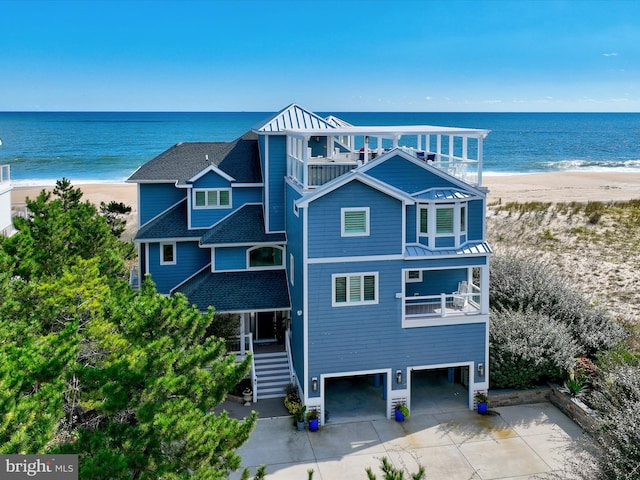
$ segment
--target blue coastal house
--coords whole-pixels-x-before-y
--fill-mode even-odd
[[[233,142],[178,143],[135,171],[127,181],[138,183],[139,227],[135,240],[139,248],[138,276],[150,275],[162,294],[183,293],[204,312],[210,306],[238,325],[238,354],[254,351],[253,392],[255,399],[282,396],[284,384],[295,383],[308,409],[318,409],[323,423],[326,397],[334,379],[370,376],[381,388],[387,417],[391,417],[396,403],[412,403],[412,390],[420,372],[439,369],[466,387],[468,408],[473,408],[473,393],[488,389],[489,269],[490,248],[485,241],[486,189],[482,187],[482,149],[487,130],[430,126],[355,126],[335,117],[323,118],[293,103]]]

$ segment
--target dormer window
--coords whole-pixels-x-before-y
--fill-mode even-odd
[[[231,204],[231,189],[194,189],[193,194],[193,204],[195,209],[205,209],[226,208],[230,208]]]

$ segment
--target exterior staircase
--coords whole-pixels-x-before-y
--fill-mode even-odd
[[[291,370],[286,351],[281,352],[261,353],[254,353],[255,372],[257,380],[257,399],[277,398],[285,396],[285,386],[291,382]]]

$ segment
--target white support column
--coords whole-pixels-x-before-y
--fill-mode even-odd
[[[481,304],[480,308],[482,314],[489,314],[489,269],[488,265],[481,267],[481,280],[480,284],[481,296]]]
[[[449,158],[450,162],[453,162],[454,158],[454,137],[453,135],[449,135]]]
[[[245,354],[245,336],[246,328],[245,330],[246,317],[246,313],[243,312],[241,315],[240,322],[240,352],[243,357]]]
[[[382,155],[384,152],[384,151],[382,143],[382,137],[377,137],[377,149],[378,155]]]
[[[483,148],[483,144],[484,136],[478,137],[477,166],[477,186],[482,186],[482,164]]]
[[[308,165],[310,153],[310,148],[308,147],[309,137],[305,137],[302,145],[303,161],[303,167],[302,178],[303,188],[306,189],[308,188]]]
[[[394,135],[393,140],[393,148],[397,148],[399,144],[400,135]]]
[[[439,162],[441,160],[442,148],[442,135],[438,134],[436,138],[436,148],[437,158]]]
[[[468,137],[464,136],[463,138],[462,136],[462,157],[464,161],[468,160]]]
[[[421,134],[417,134],[417,150],[420,151],[422,150],[422,136]]]

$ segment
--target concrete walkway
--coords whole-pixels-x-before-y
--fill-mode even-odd
[[[412,473],[416,471],[418,463],[426,467],[426,479],[445,480],[533,479],[535,475],[561,470],[568,456],[575,457],[581,450],[574,440],[589,439],[583,431],[549,402],[526,405],[494,408],[495,415],[482,416],[468,409],[412,414],[403,424],[384,418],[350,421],[331,421],[317,432],[296,431],[289,417],[260,418],[248,442],[238,452],[242,457],[242,463],[254,473],[257,466],[264,464],[267,468],[267,479],[307,480],[309,468],[314,470],[313,480],[366,479],[365,468],[371,467],[380,479],[379,460],[386,456],[397,467]]]

